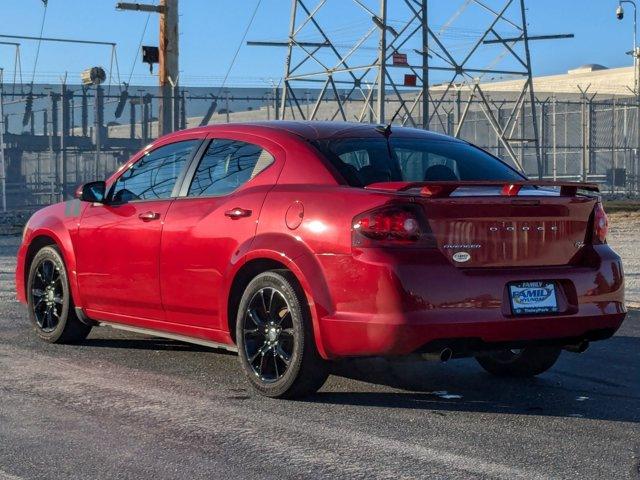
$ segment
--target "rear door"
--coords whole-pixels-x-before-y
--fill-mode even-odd
[[[158,276],[161,233],[163,224],[172,199],[177,193],[174,189],[190,158],[202,140],[195,138],[187,138],[180,141],[160,146],[147,152],[125,170],[111,186],[107,203],[89,205],[80,221],[77,253],[78,281],[85,308],[99,319],[113,319],[136,317],[157,320],[164,320]]]
[[[258,218],[266,195],[276,182],[284,160],[284,150],[268,140],[241,133],[228,133],[209,140],[201,159],[192,163],[182,188],[181,194],[172,204],[168,211],[162,236],[160,271],[162,298],[168,322],[214,329],[225,329],[220,325],[221,311],[226,308],[225,290],[230,271],[249,249],[256,231]]]

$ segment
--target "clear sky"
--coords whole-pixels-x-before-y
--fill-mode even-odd
[[[616,0],[528,0],[528,18],[530,34],[575,33],[576,39],[536,42],[532,46],[534,74],[564,73],[568,69],[587,63],[600,63],[610,67],[630,65],[632,59],[624,53],[632,48],[632,9],[628,5],[625,19],[619,22],[615,17]],[[180,0],[181,80],[183,84],[202,85],[220,85],[258,0]],[[133,75],[132,83],[155,84],[146,66],[140,63],[138,47],[147,17],[145,13],[115,11],[116,0],[50,0],[43,32],[45,36],[109,41],[118,43],[117,56],[122,81]],[[67,71],[73,82],[83,68],[94,65],[109,67],[111,56],[109,47],[83,46],[42,42],[35,81],[54,81]],[[284,48],[243,47],[228,80],[228,86],[263,85],[271,78],[280,78],[283,72]],[[0,0],[0,34],[38,35],[43,15],[43,0]],[[285,39],[288,32],[290,0],[263,0],[247,39]],[[331,17],[326,20],[335,23],[335,33],[343,43],[348,43],[353,37],[346,34],[355,19],[341,13],[341,5],[348,0],[329,0]],[[432,0],[429,4],[435,28],[446,23],[452,5],[462,5],[466,0]],[[36,42],[21,41],[22,70],[25,81],[30,81],[35,58]],[[10,81],[14,67],[14,52],[10,46],[0,45],[0,67],[5,68],[5,81]],[[157,45],[158,18],[152,14],[142,44]],[[465,35],[473,34],[474,18],[466,18],[464,30],[453,30],[449,41],[463,42]],[[390,0],[390,9],[401,0]],[[485,28],[484,22],[478,22],[477,29]],[[488,3],[502,3],[496,0],[484,0]],[[318,0],[307,0],[312,6]]]

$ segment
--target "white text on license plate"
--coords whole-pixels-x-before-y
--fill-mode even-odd
[[[554,282],[549,282],[534,281],[530,282],[523,282],[513,283],[509,285],[509,293],[512,309],[514,314],[529,314],[557,312],[558,308],[556,290],[556,286]]]

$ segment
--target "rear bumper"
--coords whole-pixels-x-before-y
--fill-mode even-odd
[[[620,258],[606,245],[592,247],[591,266],[570,266],[530,268],[468,269],[456,268],[438,254],[426,254],[416,261],[416,254],[369,252],[353,257],[328,256],[320,258],[335,305],[335,312],[319,319],[322,343],[328,357],[384,355],[403,355],[426,350],[430,345],[445,342],[488,345],[513,345],[540,342],[594,340],[608,337],[618,329],[625,317],[623,272]],[[513,316],[505,287],[510,281],[554,280],[562,287],[561,313],[521,317]]]

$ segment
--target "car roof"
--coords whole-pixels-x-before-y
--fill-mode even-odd
[[[350,122],[312,121],[274,121],[217,124],[193,129],[213,133],[217,131],[232,131],[259,134],[268,136],[276,131],[308,140],[317,140],[335,138],[362,137],[377,137],[381,136],[380,125]],[[452,137],[431,131],[392,125],[391,129],[393,137],[417,137],[434,140],[461,141]]]

